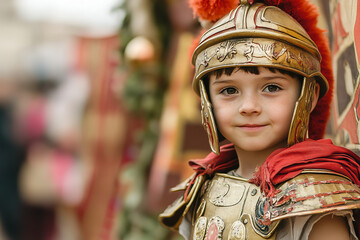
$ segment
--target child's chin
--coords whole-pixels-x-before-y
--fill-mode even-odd
[[[262,145],[259,145],[249,144],[249,146],[243,146],[245,147],[240,146],[239,148],[244,151],[249,152],[259,152],[263,151],[267,149],[268,148]]]
[[[243,151],[250,152],[271,152],[279,148],[286,147],[286,142],[283,143],[283,142],[277,144],[273,144],[265,143],[262,144],[258,142],[250,142],[244,146],[236,146]]]

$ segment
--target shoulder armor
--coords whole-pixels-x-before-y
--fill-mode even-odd
[[[159,219],[160,223],[169,228],[173,230],[178,231],[179,226],[184,216],[186,215],[193,203],[197,194],[205,180],[204,176],[197,176],[190,190],[189,191],[186,199],[184,199],[184,193],[176,200],[164,210],[164,212],[159,215]],[[175,187],[170,190],[174,192],[181,191],[185,191],[195,176],[195,173],[193,175]]]
[[[269,220],[273,221],[290,217],[322,213],[350,209],[360,209],[360,187],[354,184],[345,176],[330,171],[320,170],[306,170],[301,174],[277,187],[278,191],[275,197],[270,200],[265,208],[267,211],[264,215],[264,220]]]

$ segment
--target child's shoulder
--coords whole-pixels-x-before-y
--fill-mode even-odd
[[[160,223],[167,227],[176,231],[178,231],[181,222],[183,218],[188,212],[190,208],[193,204],[199,192],[205,181],[205,176],[197,176],[194,172],[194,174],[176,186],[171,189],[172,192],[180,192],[180,196],[159,215],[159,219]]]
[[[351,209],[356,209],[360,208],[360,187],[352,182],[349,178],[341,174],[332,171],[320,169],[306,169],[300,174],[276,187],[276,194],[269,203],[269,213],[263,215],[269,217],[271,221],[297,216],[305,215],[309,215],[327,212]]]

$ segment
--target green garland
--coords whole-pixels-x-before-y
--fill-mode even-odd
[[[120,67],[127,73],[128,77],[122,93],[121,99],[129,111],[144,121],[144,127],[136,134],[137,140],[134,147],[139,151],[137,157],[130,166],[127,166],[121,177],[122,181],[128,183],[131,187],[128,193],[124,197],[119,215],[119,236],[121,240],[156,239],[160,240],[171,239],[171,233],[159,224],[157,220],[157,216],[147,211],[146,207],[146,190],[149,171],[157,144],[159,136],[159,122],[163,106],[164,95],[168,84],[168,73],[166,70],[166,58],[167,50],[171,36],[171,28],[166,9],[166,1],[162,0],[153,0],[152,9],[149,9],[153,14],[158,33],[158,39],[162,48],[158,60],[154,63],[150,65],[145,64],[143,65],[130,66],[125,60]],[[124,57],[126,47],[129,42],[135,37],[130,27],[132,17],[130,12],[127,8],[127,0],[119,8],[126,13],[119,33],[121,44],[120,54]]]

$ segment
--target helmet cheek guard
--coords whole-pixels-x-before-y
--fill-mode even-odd
[[[304,77],[302,90],[300,96],[295,105],[292,119],[289,131],[287,143],[289,147],[290,146],[296,143],[304,141],[304,139],[308,137],[309,115],[310,117],[311,110],[313,103],[315,92],[316,82],[314,78],[310,78]]]
[[[220,153],[219,144],[219,140],[216,127],[215,121],[212,110],[212,104],[211,104],[207,95],[206,89],[202,80],[199,80],[199,87],[201,102],[201,116],[202,124],[208,136],[209,144],[212,151],[213,152],[218,155]]]
[[[277,68],[293,72],[303,76],[302,90],[294,109],[293,116],[289,131],[288,140],[289,146],[302,141],[308,136],[309,121],[316,83],[320,85],[320,98],[324,96],[329,88],[327,79],[321,74],[321,56],[316,44],[312,40],[304,29],[294,18],[275,6],[268,6],[262,3],[250,4],[242,0],[240,5],[214,24],[208,31],[204,33],[197,48],[195,49],[192,60],[195,70],[195,75],[193,81],[193,89],[201,97],[201,108],[202,123],[208,134],[210,146],[214,153],[219,154],[219,148],[217,132],[211,108],[211,104],[207,95],[202,79],[206,74],[221,68],[252,66]]]

